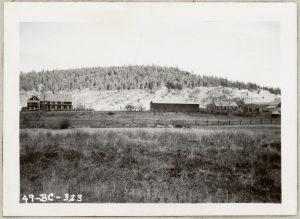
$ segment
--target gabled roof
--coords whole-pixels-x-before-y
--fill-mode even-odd
[[[214,104],[217,106],[225,106],[238,107],[237,103],[235,101],[227,100],[217,100],[213,102],[215,103]]]
[[[248,100],[244,100],[245,104],[248,105],[252,105],[263,106],[267,106],[271,104],[271,102],[266,102],[264,101],[258,100],[246,99]]]
[[[73,102],[71,100],[67,100],[62,98],[48,98],[44,100],[41,101],[55,102]]]
[[[150,104],[167,104],[180,105],[184,104],[185,105],[199,105],[199,103],[191,103],[179,102],[175,103],[169,102],[171,103],[165,102],[157,102],[153,103],[155,102],[150,102]]]
[[[270,114],[274,115],[278,115],[282,114],[278,111],[275,111]]]
[[[39,98],[36,96],[34,95],[28,100],[33,101],[39,101]]]
[[[275,98],[270,105],[276,105],[281,103],[281,98],[279,97],[277,98]]]
[[[276,98],[269,104],[268,109],[269,107],[272,108],[273,107],[274,108],[278,106],[281,106],[281,98]]]
[[[267,109],[276,109],[277,107],[277,105],[269,105],[269,106],[265,108]]]
[[[157,101],[157,102],[150,101],[150,104],[175,104],[173,105],[180,104],[191,105],[195,105],[195,104],[199,105],[199,103],[193,102],[161,102]]]

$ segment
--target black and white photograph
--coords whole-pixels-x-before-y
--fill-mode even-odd
[[[94,7],[83,8],[82,20],[43,19],[44,14],[37,9],[40,20],[30,18],[18,21],[18,57],[17,70],[14,74],[18,106],[14,110],[17,120],[18,147],[14,147],[18,157],[18,202],[22,207],[38,204],[109,204],[222,204],[283,204],[283,152],[283,148],[293,151],[297,145],[283,143],[283,118],[288,117],[288,101],[284,74],[293,79],[293,71],[283,71],[282,57],[288,53],[282,51],[283,23],[277,19],[235,19],[216,19],[207,14],[203,17],[201,3],[99,3]],[[292,129],[290,139],[296,140]],[[69,8],[75,11],[81,7]],[[216,6],[216,12],[223,9]]]

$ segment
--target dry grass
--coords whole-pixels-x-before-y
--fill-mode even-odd
[[[27,194],[54,193],[61,196],[65,193],[82,194],[84,202],[115,202],[119,203],[184,202],[281,202],[281,182],[280,129],[276,128],[270,129],[261,127],[260,129],[212,129],[121,129],[57,130],[21,130],[20,138],[21,196]]]
[[[136,112],[114,111],[114,116],[109,112],[102,111],[92,112],[84,112],[76,111],[62,112],[56,111],[58,112],[46,112],[42,113],[34,112],[20,112],[20,128],[43,128],[60,129],[62,123],[66,120],[68,120],[71,126],[82,127],[137,127],[146,127],[156,124],[164,125],[171,124],[175,125],[177,124],[193,126],[207,126],[207,124],[212,125],[229,125],[240,125],[241,119],[243,125],[256,124],[260,124],[261,121],[264,124],[271,124],[271,115],[262,115],[242,116],[232,115],[228,116],[224,115],[217,115],[198,113],[154,113],[149,111],[143,112]],[[272,124],[280,124],[280,118],[272,119]]]

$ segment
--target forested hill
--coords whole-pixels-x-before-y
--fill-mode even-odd
[[[149,66],[141,66],[136,65],[132,66],[101,67],[93,68],[86,68],[63,70],[58,70],[34,72],[22,73],[20,75],[20,91],[30,91],[34,90],[39,91],[42,84],[45,91],[50,91],[54,93],[61,91],[68,91],[79,90],[87,88],[93,90],[120,90],[143,89],[157,90],[164,84],[167,88],[182,90],[180,89],[198,87],[202,86],[207,87],[216,87],[221,86],[241,89],[256,90],[262,89],[267,90],[271,93],[278,94],[281,92],[279,88],[266,87],[262,87],[254,83],[246,83],[235,81],[231,81],[224,78],[217,77],[196,75],[173,67]]]

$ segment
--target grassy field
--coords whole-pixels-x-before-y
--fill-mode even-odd
[[[222,115],[216,115],[201,113],[154,113],[149,111],[141,112],[111,111],[113,112],[103,111],[90,112],[76,111],[72,111],[68,112],[46,112],[42,113],[34,112],[20,112],[20,128],[59,128],[63,121],[68,120],[72,128],[73,127],[146,127],[154,127],[158,125],[179,125],[198,126],[221,125],[238,125],[269,124],[280,124],[280,118],[275,119],[271,119],[270,115],[258,115],[244,116],[228,115],[230,116]]]
[[[274,127],[255,126],[234,128],[228,127],[188,129],[126,128],[90,128],[58,130],[36,129],[20,129],[20,156],[21,196],[30,194],[53,193],[59,195],[67,194],[83,194],[83,202],[150,203],[188,203],[224,202],[229,203],[269,202],[276,203],[281,202],[281,151],[280,128]]]

